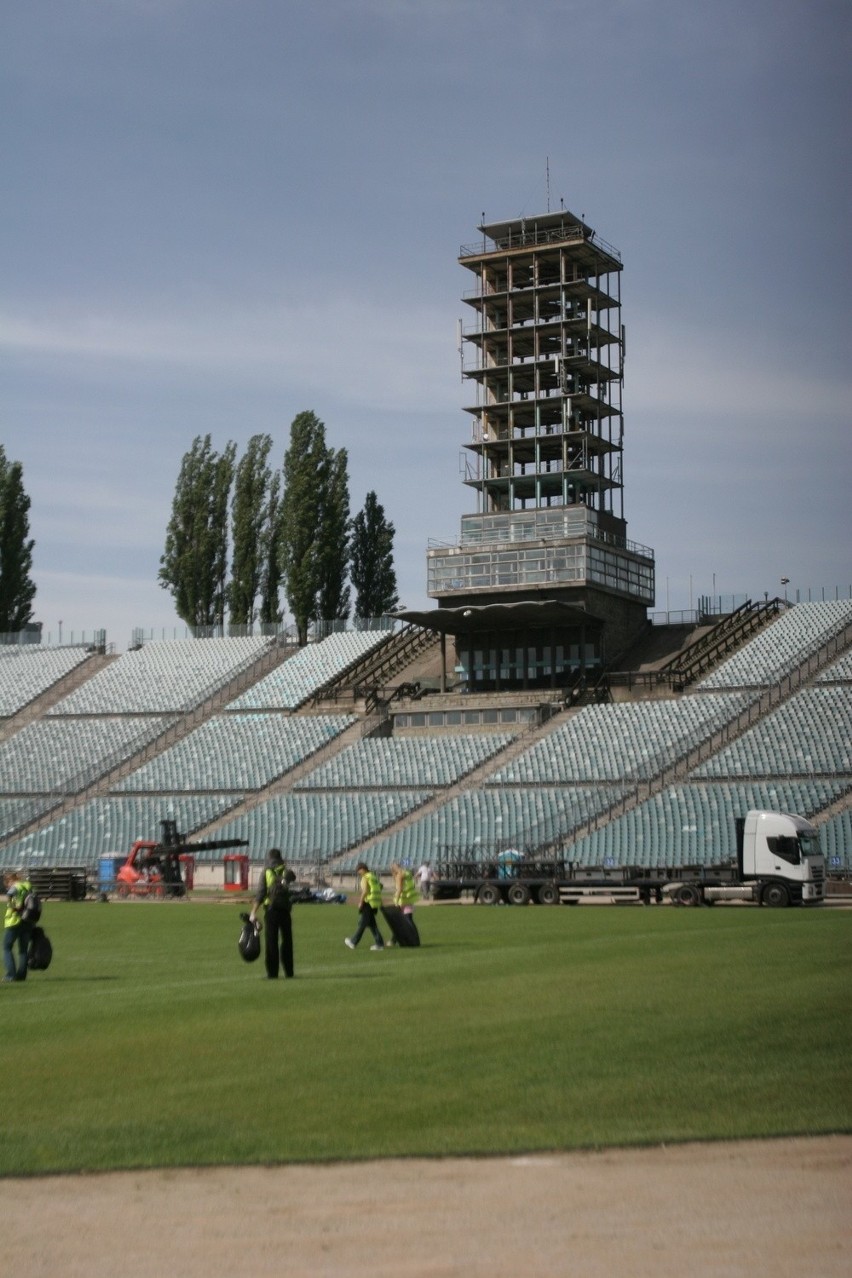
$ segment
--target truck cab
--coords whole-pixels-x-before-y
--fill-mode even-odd
[[[766,811],[749,811],[745,817],[737,819],[737,851],[740,875],[743,881],[758,881],[762,885],[760,899],[766,905],[785,905],[793,902],[814,903],[824,900],[825,882],[825,860],[820,848],[818,831],[812,823],[799,815]]]

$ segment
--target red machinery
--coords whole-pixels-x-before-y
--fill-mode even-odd
[[[247,841],[238,839],[189,842],[177,830],[176,821],[163,819],[161,823],[163,837],[159,843],[149,840],[135,840],[125,862],[117,871],[115,889],[119,897],[149,897],[157,899],[184,896],[193,885],[195,852],[247,846]]]

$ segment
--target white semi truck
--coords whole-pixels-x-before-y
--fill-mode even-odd
[[[816,827],[806,818],[793,814],[754,810],[735,820],[737,857],[716,863],[669,868],[632,866],[606,867],[579,867],[567,862],[530,858],[438,863],[431,885],[434,899],[458,899],[469,895],[481,904],[575,904],[585,900],[621,902],[668,902],[682,906],[712,905],[718,902],[751,902],[774,908],[823,902],[825,889],[825,864]]]

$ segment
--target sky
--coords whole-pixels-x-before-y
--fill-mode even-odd
[[[348,449],[352,514],[372,489],[396,528],[395,558],[401,604],[425,608],[428,542],[458,543],[461,515],[476,509],[459,467],[472,428],[457,347],[457,321],[474,317],[460,300],[472,279],[456,260],[481,223],[569,208],[622,252],[622,318],[626,326],[624,504],[630,539],[655,548],[658,610],[690,609],[703,594],[769,596],[828,597],[852,591],[850,492],[850,7],[839,0],[410,0],[8,0],[0,4],[0,135],[3,196],[0,226],[0,445],[23,466],[34,546],[35,614],[53,643],[103,630],[120,651],[137,627],[158,639],[186,633],[157,577],[180,462],[196,436],[210,433],[215,449],[268,432],[280,466],[295,414],[312,409],[324,422],[329,446]]]

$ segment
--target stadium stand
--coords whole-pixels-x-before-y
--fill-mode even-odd
[[[296,784],[296,789],[352,789],[398,787],[445,787],[455,783],[493,756],[513,739],[511,734],[493,734],[387,738],[362,741],[345,749]]]
[[[140,649],[124,653],[119,659],[61,701],[49,712],[51,716],[74,715],[149,714],[187,711],[200,704],[260,658],[270,648],[269,640],[261,638],[223,638],[147,643]]]
[[[94,799],[35,832],[26,834],[0,850],[0,866],[24,865],[34,868],[50,865],[93,867],[105,855],[126,853],[137,838],[159,839],[163,818],[175,819],[181,833],[192,834],[219,818],[240,800],[240,796],[211,796],[155,796]]]
[[[827,862],[829,873],[852,873],[852,810],[848,809],[831,817],[820,827],[821,843]]]
[[[736,856],[734,818],[755,807],[792,812],[811,818],[837,799],[848,788],[849,780],[824,780],[809,782],[781,780],[734,784],[713,783],[672,786],[573,844],[568,852],[568,859],[581,866],[634,865],[656,867],[706,864]]]
[[[55,805],[57,801],[44,798],[0,798],[0,839],[4,839]]]
[[[741,687],[759,687],[776,681],[793,670],[809,656],[852,623],[852,600],[837,600],[825,602],[798,604],[788,610],[775,622],[700,682],[696,687],[707,690]]]
[[[13,716],[88,659],[92,653],[84,647],[45,648],[23,645],[2,645],[0,649],[0,719]]]
[[[375,870],[386,870],[394,860],[411,865],[442,859],[489,860],[499,851],[512,846],[522,850],[551,844],[622,796],[622,787],[531,787],[475,788],[448,799],[446,803],[372,844],[369,849],[369,863]],[[339,868],[352,871],[358,855],[346,857]]]
[[[146,744],[158,736],[173,720],[165,716],[110,716],[66,719],[43,718],[27,725],[7,740],[0,743],[0,793],[11,794],[47,793],[52,794],[76,793],[110,768],[134,756]]]
[[[692,774],[696,778],[748,777],[839,774],[852,776],[852,688],[820,686],[807,688],[796,694],[735,741],[698,767]]]
[[[350,873],[362,853],[382,871],[394,860],[489,859],[503,848],[562,853],[577,864],[689,865],[731,854],[734,817],[752,806],[791,810],[824,822],[827,852],[848,865],[852,793],[852,650],[847,639],[852,600],[792,606],[701,684],[682,696],[584,706],[535,723],[513,738],[510,729],[460,733],[430,721],[414,735],[387,735],[394,720],[359,715],[361,729],[379,733],[354,743],[356,715],[292,713],[329,683],[330,671],[354,670],[362,651],[386,639],[386,632],[338,633],[295,654],[267,675],[258,654],[279,658],[263,640],[197,640],[149,644],[94,672],[80,687],[0,742],[0,862],[94,866],[101,855],[126,852],[136,837],[157,838],[162,818],[173,817],[187,836],[246,839],[255,864],[272,845],[296,862],[323,863],[330,872]],[[44,672],[32,686],[37,698],[48,677]],[[214,850],[201,859],[219,861]]]
[[[231,703],[232,710],[267,709],[297,709],[367,652],[387,640],[387,630],[334,633],[318,643],[308,645]]]
[[[259,790],[309,757],[356,721],[355,715],[329,715],[296,718],[279,714],[217,714],[175,745],[141,767],[112,787],[112,793]]]
[[[587,781],[613,782],[653,776],[664,766],[716,732],[749,704],[748,694],[734,694],[647,701],[583,707],[566,722],[491,777],[488,784],[524,783],[541,785]]]
[[[189,726],[199,707],[210,698],[241,690],[253,667],[265,671],[277,652],[266,639],[228,639],[154,643],[111,661],[109,665],[95,664],[90,678],[63,697],[60,677],[57,700],[38,717],[23,723],[19,717],[10,721],[5,739],[0,742],[0,793],[26,796],[43,793],[51,796],[50,808],[70,806],[74,795],[81,804],[139,757],[161,748]],[[20,807],[6,810],[20,815],[22,833],[28,821],[37,819],[38,809]],[[67,657],[57,665],[47,660],[41,664],[53,674],[67,669]],[[150,712],[157,707],[171,707],[172,714]],[[6,828],[4,838],[16,831]]]
[[[288,793],[276,795],[217,829],[216,838],[247,838],[255,858],[261,859],[269,847],[279,847],[287,861],[319,863],[341,854],[398,820],[430,798],[429,792],[400,791],[346,793],[337,791],[331,798],[319,793]]]
[[[852,683],[852,649],[818,675],[816,681],[818,683]]]

